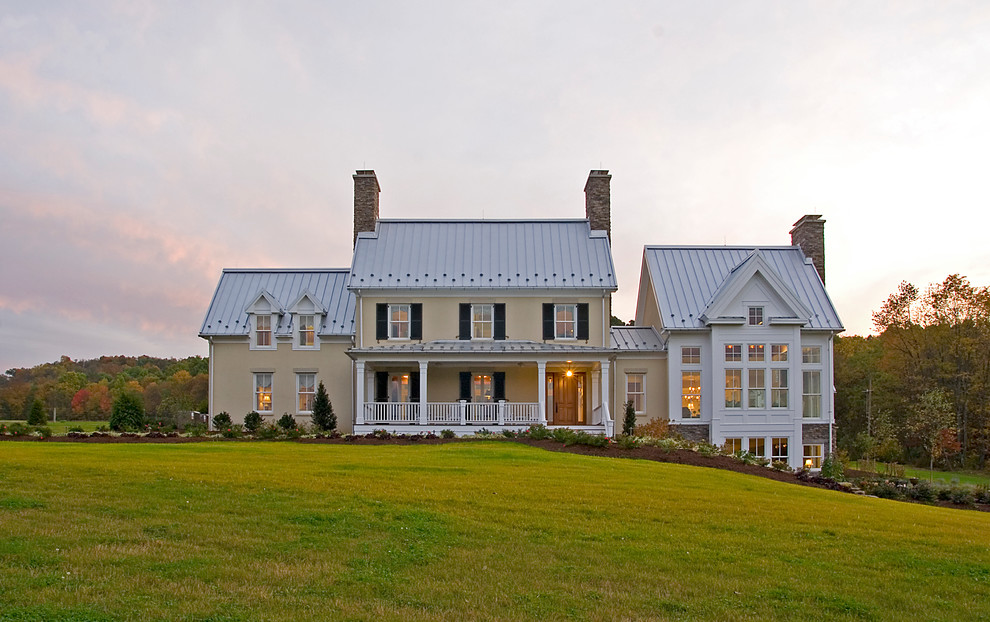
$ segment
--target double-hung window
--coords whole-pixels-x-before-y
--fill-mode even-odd
[[[311,373],[298,373],[297,378],[298,412],[305,413],[312,412],[315,395],[315,374]]]
[[[555,339],[576,339],[577,335],[577,304],[556,304],[554,307],[554,333]]]
[[[788,461],[788,437],[775,437],[771,439],[771,460],[775,462],[779,461],[784,462]]]
[[[633,404],[634,411],[638,414],[645,412],[645,374],[641,373],[626,373],[626,401]]]
[[[391,339],[410,339],[410,304],[392,304],[388,306],[389,312],[389,330],[388,337]]]
[[[806,468],[821,468],[823,456],[823,444],[807,444],[803,446],[803,454],[804,461],[803,463]]]
[[[725,408],[742,408],[742,369],[725,369]]]
[[[315,347],[315,315],[298,315],[298,329],[299,341],[298,345],[301,347]]]
[[[472,330],[471,334],[473,339],[493,339],[494,311],[494,304],[471,304],[471,324]]]
[[[272,388],[273,373],[254,373],[255,387],[255,410],[259,412],[272,412],[272,399],[273,395]]]
[[[754,456],[761,457],[766,457],[765,438],[759,437],[753,437],[748,439],[748,453]]]
[[[821,362],[821,346],[802,346],[802,364],[806,367],[802,371],[802,413],[804,418],[820,418],[822,414],[822,372],[820,368]],[[816,366],[809,369],[808,366]]]
[[[272,343],[272,336],[271,315],[255,315],[255,346],[264,348],[271,347]]]
[[[788,369],[771,369],[771,408],[788,408]]]
[[[762,409],[766,408],[766,396],[765,369],[760,369],[752,368],[748,370],[748,408],[753,409]]]

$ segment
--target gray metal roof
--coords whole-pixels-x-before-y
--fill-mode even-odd
[[[384,219],[378,221],[376,233],[359,233],[354,252],[349,287],[353,289],[455,288],[464,289],[519,288],[618,289],[608,238],[604,232],[591,230],[587,220],[564,219],[546,220],[402,220]]]
[[[624,351],[663,351],[665,347],[659,333],[651,326],[614,326],[610,328],[611,338],[611,348]]]
[[[644,252],[644,258],[654,289],[664,329],[699,329],[707,327],[700,318],[726,279],[757,247],[646,246]],[[843,326],[813,265],[806,262],[803,252],[796,246],[780,247],[758,247],[761,254],[797,298],[804,302],[812,312],[806,328],[842,331]]]
[[[248,314],[246,310],[263,292],[274,298],[283,310],[287,310],[307,292],[326,312],[323,321],[317,332],[322,336],[344,336],[354,334],[355,304],[354,295],[346,289],[348,269],[224,269],[200,331],[200,336],[226,336],[247,335],[249,331]],[[284,313],[275,330],[277,335],[291,335],[292,314]]]

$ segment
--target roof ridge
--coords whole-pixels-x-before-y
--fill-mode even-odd
[[[307,273],[330,272],[350,272],[350,267],[345,268],[223,268],[222,273],[276,273],[280,272],[293,273]]]

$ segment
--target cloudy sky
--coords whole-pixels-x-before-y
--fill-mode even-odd
[[[583,184],[591,168],[611,169],[614,252],[620,284],[614,312],[632,318],[643,244],[787,244],[789,227],[804,213],[825,215],[828,289],[850,334],[868,333],[871,313],[902,279],[923,285],[961,272],[975,284],[990,284],[990,174],[990,2],[973,2],[537,2],[44,2],[7,0],[0,13],[0,369],[102,354],[191,355],[208,351],[196,335],[222,267],[333,267],[350,265],[353,171],[363,167],[378,171],[383,217],[583,217]]]

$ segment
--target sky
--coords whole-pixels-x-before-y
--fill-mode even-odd
[[[805,214],[824,215],[827,288],[849,334],[869,334],[873,312],[903,279],[923,287],[958,272],[977,285],[990,285],[990,174],[990,2],[835,1],[447,2],[6,2],[0,11],[0,370],[57,360],[115,354],[183,357],[208,352],[198,330],[223,267],[348,267],[351,252],[354,169],[375,169],[381,184],[381,217],[460,218],[584,217],[584,182],[590,169],[610,169],[613,253],[620,286],[613,312],[624,321],[633,318],[644,244],[784,245],[792,224]]]

